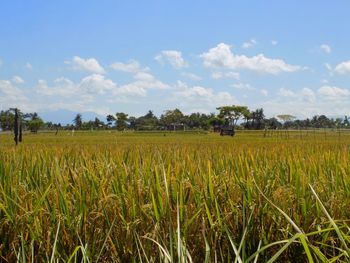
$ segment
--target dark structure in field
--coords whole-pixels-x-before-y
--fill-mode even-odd
[[[223,136],[225,135],[234,136],[235,134],[234,126],[230,125],[224,125],[226,126],[221,126],[220,131],[220,135]]]

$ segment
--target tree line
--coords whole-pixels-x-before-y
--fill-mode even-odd
[[[123,112],[107,115],[105,120],[100,120],[97,116],[94,120],[84,121],[81,114],[76,115],[71,124],[61,125],[60,123],[46,122],[36,113],[23,113],[19,111],[19,115],[24,130],[36,132],[40,129],[53,130],[58,130],[63,129],[70,130],[74,129],[79,130],[102,130],[113,129],[121,131],[128,130],[146,131],[157,130],[214,130],[226,125],[233,126],[237,129],[259,130],[264,129],[297,129],[320,128],[350,128],[350,123],[348,117],[340,118],[329,118],[325,115],[316,115],[311,118],[299,119],[292,115],[286,114],[281,114],[271,118],[266,118],[262,108],[251,110],[247,106],[233,105],[228,106],[222,106],[217,108],[218,112],[207,114],[196,112],[198,113],[185,114],[178,109],[167,110],[158,117],[150,110],[144,115],[139,117],[135,117]],[[4,131],[12,130],[14,126],[14,114],[13,110],[9,109],[0,111],[0,128]]]

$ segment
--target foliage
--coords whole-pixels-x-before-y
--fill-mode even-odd
[[[81,114],[77,114],[73,121],[74,124],[76,129],[78,129],[78,130],[82,128],[83,121],[82,120],[82,116]]]
[[[177,109],[171,110],[166,110],[164,114],[162,114],[160,118],[160,122],[164,125],[167,126],[183,122],[184,115],[180,110],[176,108]]]
[[[17,148],[13,148],[12,135],[0,134],[0,256],[4,262],[83,262],[263,262],[349,262],[349,230],[348,226],[350,198],[350,134],[346,132],[303,132],[293,131],[286,138],[283,131],[273,131],[264,137],[264,132],[239,131],[234,139],[215,135],[172,133],[128,133],[100,132],[96,133],[76,132],[75,137],[69,132],[61,132],[57,135],[46,133],[30,136]]]
[[[119,131],[122,131],[126,129],[127,127],[128,114],[122,112],[118,112],[117,114],[116,112],[116,126]]]
[[[247,117],[249,113],[249,111],[247,107],[245,106],[240,106],[234,105],[230,106],[225,106],[219,107],[216,109],[220,111],[219,116],[221,118],[227,119],[231,126],[232,125],[236,125],[238,120],[244,117],[244,116]]]

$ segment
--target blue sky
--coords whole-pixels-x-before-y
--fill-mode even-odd
[[[251,109],[263,107],[267,116],[271,117],[282,113],[295,115],[301,118],[310,117],[315,114],[340,115],[350,115],[350,36],[348,32],[350,3],[346,1],[143,1],[43,1],[23,1],[13,0],[0,2],[0,108],[18,107],[25,111],[36,111],[46,116],[55,116],[54,121],[65,120],[70,112],[90,112],[101,115],[123,111],[135,116],[143,115],[151,108],[158,116],[165,110],[177,107],[186,113],[197,111],[209,113],[219,106],[233,104],[247,105]]]

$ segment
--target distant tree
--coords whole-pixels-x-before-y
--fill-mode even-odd
[[[104,127],[105,125],[105,123],[97,118],[96,116],[93,124],[93,125],[95,129],[100,129]]]
[[[343,126],[347,128],[348,127],[350,127],[350,123],[348,119],[348,116],[345,116],[343,123]]]
[[[286,127],[288,126],[288,122],[292,122],[296,117],[292,115],[288,114],[279,114],[281,115],[277,115],[277,118],[281,120],[283,122],[283,126]]]
[[[162,116],[161,114],[160,120],[163,125],[168,126],[177,123],[182,123],[184,116],[184,115],[180,110],[176,108],[177,109],[171,110],[166,110],[164,114]]]
[[[115,116],[111,115],[107,115],[106,117],[107,123],[107,124],[110,128],[116,120]]]
[[[159,120],[158,121],[157,115],[156,117],[150,109],[145,115],[140,117],[136,119],[134,124],[134,128],[138,130],[152,130],[157,129],[158,124]]]
[[[0,126],[2,130],[12,130],[14,126],[14,112],[10,110],[5,110],[7,111],[1,110],[0,115]]]
[[[31,120],[27,122],[27,125],[30,131],[34,133],[37,133],[40,128],[43,127],[44,123],[44,121],[39,117],[36,118]]]
[[[81,114],[77,114],[73,121],[74,124],[76,129],[81,129],[82,127],[83,122],[82,120],[82,116]]]
[[[253,112],[254,116],[254,122],[253,129],[263,129],[264,127],[264,120],[265,116],[262,108],[258,108],[260,109],[257,109]]]
[[[278,118],[284,122],[289,121],[293,121],[296,117],[292,115],[286,114],[280,114],[282,115],[277,115],[277,119]]]
[[[129,116],[127,122],[129,123],[128,128],[134,130],[136,130],[137,126],[137,118],[133,116]]]
[[[122,112],[118,112],[117,114],[116,112],[116,118],[117,124],[116,126],[119,131],[121,131],[127,128],[127,126],[128,114]]]
[[[209,121],[209,123],[212,127],[219,126],[223,125],[225,121],[224,119],[217,116],[213,116],[209,119],[208,123]]]
[[[269,129],[277,129],[282,127],[282,124],[276,119],[278,118],[268,118],[270,119],[265,119],[265,127]]]
[[[230,125],[236,125],[239,119],[243,117],[243,116],[247,116],[249,111],[247,107],[245,106],[231,105],[233,106],[225,106],[219,107],[216,109],[220,111],[218,116],[221,118],[223,118],[228,121]]]

